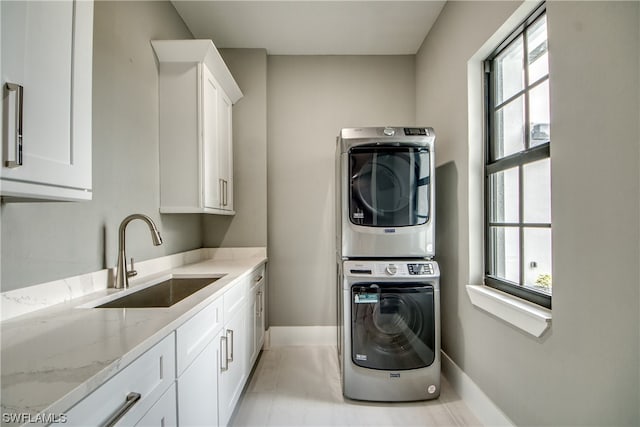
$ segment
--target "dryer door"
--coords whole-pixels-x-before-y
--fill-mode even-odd
[[[393,227],[412,226],[425,224],[429,219],[430,152],[426,147],[396,146],[372,146],[366,145],[352,148],[349,153],[350,201],[349,213],[351,222],[357,225],[379,227]]]
[[[434,289],[430,284],[369,283],[371,284],[354,284],[351,288],[351,309],[352,360],[355,365],[371,369],[388,370],[404,370],[421,368],[429,366],[435,361],[435,322]]]

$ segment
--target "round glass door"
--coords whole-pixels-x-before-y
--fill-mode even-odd
[[[352,360],[356,365],[372,369],[389,370],[402,370],[422,368],[432,364],[435,357],[435,325],[434,294],[432,285],[415,286],[411,285],[399,286],[395,284],[358,284],[351,287],[352,320]]]
[[[354,224],[367,226],[396,227],[426,224],[429,217],[429,196],[430,174],[429,151],[425,148],[405,147],[361,146],[352,149],[349,154],[350,162],[350,218]]]

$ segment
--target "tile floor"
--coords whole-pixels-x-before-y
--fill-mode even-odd
[[[441,395],[439,399],[431,401],[406,403],[367,403],[345,399],[342,395],[336,348],[332,346],[311,346],[307,347],[277,347],[263,352],[232,420],[232,427],[253,426],[451,426],[481,426],[479,421],[459,398],[446,380],[442,378]]]

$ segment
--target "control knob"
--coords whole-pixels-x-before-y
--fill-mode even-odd
[[[386,268],[386,272],[390,275],[394,275],[397,273],[398,269],[396,265],[394,264],[388,264]]]

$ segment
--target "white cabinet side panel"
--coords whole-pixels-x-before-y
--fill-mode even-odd
[[[198,121],[198,102],[197,71],[196,64],[172,63],[161,63],[160,68],[160,119],[160,200],[161,208],[174,206],[183,207],[200,207],[201,189],[200,182],[201,166],[199,161],[200,139]]]

